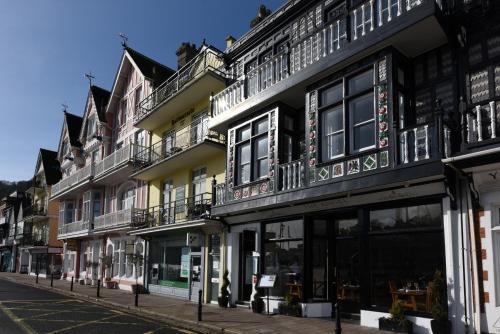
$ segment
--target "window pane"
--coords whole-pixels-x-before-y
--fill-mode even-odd
[[[304,245],[302,240],[298,241],[272,242],[265,242],[265,257],[264,261],[265,265],[264,273],[276,275],[276,281],[274,287],[270,291],[270,295],[284,297],[289,293],[289,288],[290,284],[298,285],[303,283],[303,251]]]
[[[341,106],[327,111],[323,112],[323,134],[327,135],[340,130],[344,129],[343,109]]]
[[[258,158],[267,157],[268,151],[268,138],[269,137],[265,136],[255,140],[256,156]]]
[[[369,93],[371,94],[364,95],[355,99],[351,100],[349,103],[350,113],[352,116],[353,125],[355,125],[365,121],[370,120],[374,118],[374,102],[373,93]]]
[[[250,163],[250,144],[244,144],[246,145],[242,145],[238,146],[238,153],[237,151],[238,156],[238,160],[240,164]]]
[[[332,135],[325,136],[323,142],[322,151],[322,155],[323,159],[330,159],[336,156],[343,154],[344,142],[344,134],[345,133],[342,132]]]
[[[326,89],[321,92],[321,97],[320,102],[321,106],[323,106],[335,103],[341,101],[343,97],[343,93],[342,84],[340,84]]]
[[[400,229],[405,229],[435,226],[441,226],[441,208],[440,204],[430,204],[426,205],[422,205],[409,207],[403,207],[390,209],[371,211],[370,214],[370,231],[382,231]]]
[[[354,77],[349,80],[349,95],[355,94],[364,90],[371,88],[373,85],[373,70],[371,69],[368,71],[360,74]]]
[[[250,143],[246,143],[246,144],[238,146],[237,153],[237,158],[238,168],[237,170],[238,184],[245,183],[250,181],[250,160],[251,158]]]
[[[300,219],[296,220],[281,222],[267,224],[265,225],[266,235],[265,234],[266,239],[282,239],[303,238],[303,221]]]
[[[264,177],[268,175],[268,159],[266,158],[258,161],[257,172],[258,175],[256,176],[259,178]]]
[[[255,123],[254,124],[254,135],[266,132],[268,131],[268,121],[267,117],[265,118],[260,120]]]
[[[237,131],[237,142],[242,141],[250,138],[251,135],[250,126],[245,126],[247,127],[242,128]]]
[[[375,144],[375,122],[371,122],[358,126],[353,129],[354,145],[354,150],[357,150],[372,146]]]

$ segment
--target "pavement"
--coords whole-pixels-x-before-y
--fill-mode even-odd
[[[23,333],[34,334],[42,333],[46,334],[65,333],[80,334],[106,333],[115,334],[128,333],[132,334],[147,333],[169,334],[194,333],[177,328],[173,328],[169,325],[107,307],[100,306],[80,299],[76,299],[57,293],[4,280],[0,280],[0,332],[6,334],[16,334]]]
[[[129,316],[140,318],[146,321],[160,322],[174,326],[173,330],[201,333],[270,334],[286,333],[291,334],[309,334],[334,333],[335,323],[331,319],[303,318],[279,315],[269,316],[262,314],[255,314],[251,310],[239,308],[221,308],[216,305],[208,304],[203,304],[202,321],[197,322],[197,303],[175,298],[145,294],[139,295],[139,307],[134,307],[134,295],[130,292],[117,289],[100,288],[100,298],[97,298],[97,291],[96,287],[74,284],[74,291],[70,292],[70,282],[65,280],[54,280],[52,288],[50,284],[50,279],[39,278],[39,283],[35,284],[35,277],[21,274],[0,272],[0,290],[3,290],[4,281],[13,282],[41,290],[49,291],[73,300],[83,301],[87,305],[104,308],[106,314],[117,311]],[[388,333],[372,328],[364,327],[351,323],[342,323],[342,334],[377,334]],[[128,331],[129,326],[125,331],[122,326],[116,325],[121,328],[120,333],[136,333]],[[0,305],[5,305],[4,297],[0,292]],[[150,333],[160,333],[151,329]],[[0,315],[0,322],[4,316]],[[167,330],[167,328],[160,328],[160,330]]]

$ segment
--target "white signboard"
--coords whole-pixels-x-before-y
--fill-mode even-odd
[[[187,244],[185,244],[189,247],[200,247],[201,245],[201,238],[199,234],[197,233],[187,233]]]
[[[276,280],[276,275],[262,275],[260,280],[259,283],[259,288],[273,288]]]

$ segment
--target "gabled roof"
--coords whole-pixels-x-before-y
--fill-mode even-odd
[[[131,48],[126,46],[124,49],[129,55],[135,63],[143,75],[153,81],[154,86],[158,86],[176,72],[172,69],[146,56]]]
[[[81,143],[79,141],[79,136],[83,120],[83,118],[79,116],[66,112],[64,112],[66,125],[67,126],[68,134],[71,146],[81,146]]]
[[[52,185],[56,183],[61,179],[62,175],[60,168],[60,164],[57,158],[57,152],[41,148],[40,147],[39,158],[37,164],[37,171],[38,171],[40,163],[43,167],[43,172],[44,172],[47,185]]]
[[[98,116],[100,122],[106,122],[106,120],[105,113],[108,102],[110,98],[111,92],[100,87],[93,85],[90,88],[91,93],[95,104]]]

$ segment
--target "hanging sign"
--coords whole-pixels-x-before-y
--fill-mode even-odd
[[[189,277],[190,257],[189,248],[187,247],[182,247],[181,256],[181,268],[180,277],[187,278]]]

